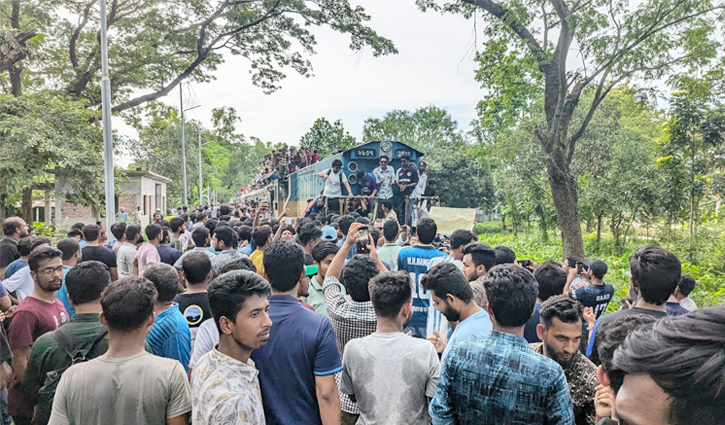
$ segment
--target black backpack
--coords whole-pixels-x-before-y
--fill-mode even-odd
[[[64,372],[70,367],[78,363],[86,362],[88,353],[93,349],[93,347],[107,335],[108,332],[106,328],[91,342],[80,348],[75,348],[64,334],[59,329],[53,333],[54,337],[71,360],[70,366],[63,368],[54,370],[47,372],[43,386],[39,389],[38,400],[32,422],[33,425],[48,424],[52,409],[53,400],[59,382]]]

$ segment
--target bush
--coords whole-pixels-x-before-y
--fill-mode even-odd
[[[498,221],[486,221],[476,224],[474,231],[476,235],[493,234],[499,234],[504,232],[503,226],[502,222]]]

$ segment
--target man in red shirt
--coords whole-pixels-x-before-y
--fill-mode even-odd
[[[31,423],[33,412],[31,407],[27,405],[20,390],[20,380],[24,374],[30,349],[37,338],[46,333],[54,331],[62,324],[68,321],[68,315],[61,301],[55,298],[55,292],[61,288],[64,274],[61,251],[52,247],[41,247],[32,251],[28,259],[31,276],[34,281],[34,291],[20,303],[11,321],[8,332],[8,336],[13,356],[12,362],[13,376],[8,395],[9,410],[14,419],[16,425],[23,425]]]

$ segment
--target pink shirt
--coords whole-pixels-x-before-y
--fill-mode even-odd
[[[141,245],[138,249],[135,257],[138,262],[139,275],[141,275],[145,266],[150,263],[161,262],[160,257],[157,248],[152,244],[147,242]]]

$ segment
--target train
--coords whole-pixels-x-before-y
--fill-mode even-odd
[[[309,201],[320,195],[324,188],[325,180],[319,177],[319,173],[331,168],[332,162],[336,159],[340,159],[354,195],[359,195],[356,172],[360,169],[370,173],[379,165],[379,159],[381,155],[386,155],[390,160],[389,166],[393,167],[397,172],[401,165],[400,158],[405,155],[409,156],[411,161],[417,167],[424,154],[408,145],[395,141],[371,141],[342,152],[326,157],[315,163],[288,175],[286,180],[280,179],[271,182],[264,188],[249,192],[238,197],[238,201],[253,201],[257,203],[261,201],[268,201],[274,216],[278,216],[281,211],[288,208],[290,216],[303,216]],[[347,195],[345,187],[342,195]]]

